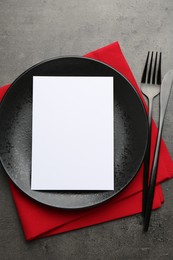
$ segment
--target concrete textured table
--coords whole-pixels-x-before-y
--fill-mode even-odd
[[[161,50],[163,54],[162,74],[173,68],[173,0],[161,1],[121,0],[90,0],[86,1],[78,0],[32,0],[28,1],[18,0],[0,0],[0,85],[12,82],[19,75],[25,70],[37,62],[53,57],[63,55],[82,55],[88,52],[118,40],[133,72],[139,83],[143,65],[148,50]],[[142,219],[140,215],[134,216],[63,234],[30,242],[26,242],[11,194],[5,173],[0,168],[0,259],[102,259],[173,259],[173,179],[162,185],[165,197],[165,202],[161,209],[153,212],[149,231],[146,235],[142,233]],[[173,158],[173,91],[172,91],[165,120],[163,137]],[[157,122],[159,109],[157,97],[154,103],[154,116]]]

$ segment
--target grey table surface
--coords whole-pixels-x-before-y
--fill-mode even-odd
[[[143,1],[139,0],[124,1],[116,0],[70,0],[32,0],[28,1],[18,0],[0,0],[0,86],[11,82],[25,70],[34,64],[45,59],[61,55],[82,55],[88,52],[118,40],[133,72],[138,83],[139,82],[147,51],[152,50],[163,51],[162,76],[173,67],[173,0],[147,0]],[[0,167],[0,259],[136,259],[173,259],[173,180],[166,182],[162,185],[165,197],[165,202],[160,210],[153,211],[150,228],[147,234],[142,234],[142,217],[138,215],[58,235],[30,242],[25,240],[16,209],[11,195],[6,175]],[[172,90],[169,102],[164,127],[163,136],[172,157],[173,157],[173,92]],[[158,97],[154,103],[154,117],[157,122],[159,110]]]

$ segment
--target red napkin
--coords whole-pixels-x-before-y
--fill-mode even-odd
[[[21,191],[9,180],[11,190],[21,222],[26,239],[30,240],[60,233],[89,226],[116,219],[136,214],[141,212],[142,192],[142,176],[143,168],[142,166],[138,173],[131,183],[117,196],[105,203],[94,208],[79,210],[62,210],[46,206],[30,198]],[[129,67],[118,43],[118,41],[107,46],[92,52],[84,56],[101,61],[111,66],[120,72],[131,82],[138,92],[144,102],[143,97],[140,91]],[[154,200],[153,209],[160,208],[164,200],[162,190],[159,183],[173,177],[173,162],[163,141],[161,143],[161,150],[158,171],[157,185]],[[157,134],[157,129],[155,124],[153,121],[153,140],[151,149],[152,157],[153,155],[154,147]],[[10,85],[0,88],[0,101],[3,97],[3,96]]]

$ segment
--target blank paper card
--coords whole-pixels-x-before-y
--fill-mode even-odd
[[[31,186],[31,190],[114,190],[114,135],[113,82],[113,77],[89,77],[33,76],[33,101],[32,124],[32,155]]]

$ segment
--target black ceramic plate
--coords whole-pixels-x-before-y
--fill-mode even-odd
[[[7,92],[0,106],[0,157],[2,165],[13,182],[25,193],[34,199],[42,203],[59,208],[74,209],[93,206],[101,203],[116,195],[126,187],[134,177],[139,169],[143,160],[146,147],[148,130],[147,127],[147,119],[144,107],[136,91],[133,87],[120,73],[108,66],[95,60],[79,57],[66,57],[48,60],[34,66],[22,74],[11,86]],[[57,191],[32,191],[30,187],[31,167],[32,116],[32,84],[33,76],[114,76],[114,105],[115,121],[114,126],[115,152],[114,191],[71,191],[67,192]]]

